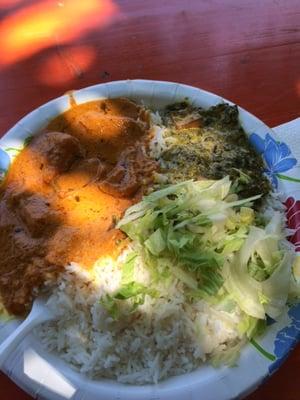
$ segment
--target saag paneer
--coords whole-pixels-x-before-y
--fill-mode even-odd
[[[224,103],[219,104],[206,110],[192,106],[187,102],[180,102],[167,107],[163,116],[163,122],[170,127],[166,139],[169,143],[168,149],[162,153],[162,172],[167,174],[170,183],[175,183],[179,180],[194,179],[220,179],[228,174],[238,187],[239,195],[243,198],[249,197],[259,193],[266,195],[270,190],[269,180],[264,176],[264,165],[262,159],[255,151],[248,139],[239,121],[237,107]]]

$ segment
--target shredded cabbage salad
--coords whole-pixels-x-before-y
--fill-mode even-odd
[[[243,316],[236,328],[245,339],[250,339],[264,328],[267,315],[275,319],[282,313],[287,301],[293,278],[291,267],[293,255],[290,249],[285,249],[284,230],[281,213],[277,211],[268,219],[253,208],[253,203],[260,195],[240,200],[235,192],[235,187],[230,181],[229,176],[217,181],[187,181],[165,187],[144,197],[141,202],[129,208],[116,226],[127,234],[131,241],[131,249],[122,267],[122,275],[121,286],[117,291],[102,298],[101,302],[114,319],[118,319],[122,312],[124,301],[130,306],[130,313],[145,301],[145,296],[160,297],[161,281],[167,286],[169,282],[175,279],[180,281],[185,287],[184,293],[187,304],[201,299],[227,312],[238,309]],[[137,259],[142,259],[150,275],[149,285],[142,284],[136,279],[135,268]],[[240,347],[240,343],[229,355],[225,361],[230,364]],[[213,363],[225,362],[215,355]]]

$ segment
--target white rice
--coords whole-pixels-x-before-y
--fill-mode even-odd
[[[67,267],[59,282],[48,301],[49,307],[55,312],[59,311],[58,319],[44,324],[35,331],[42,343],[49,351],[57,353],[75,369],[93,378],[106,377],[115,379],[120,382],[134,384],[155,383],[169,376],[182,374],[194,369],[207,359],[208,355],[217,350],[221,350],[236,343],[240,338],[235,327],[241,318],[239,312],[227,313],[210,306],[203,300],[187,305],[182,284],[174,279],[166,286],[162,284],[158,291],[162,293],[159,298],[146,297],[144,304],[139,306],[136,312],[116,321],[112,319],[100,302],[101,297],[117,290],[120,285],[122,260],[126,252],[116,261],[106,259],[96,265],[93,272],[89,273],[74,263]],[[139,258],[136,269],[136,278],[140,283],[149,284],[148,272]]]

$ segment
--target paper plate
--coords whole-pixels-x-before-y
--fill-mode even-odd
[[[65,363],[58,358],[44,351],[38,341],[31,334],[11,353],[4,367],[4,372],[19,386],[36,398],[54,400],[68,399],[85,400],[166,400],[195,400],[201,398],[207,400],[227,400],[243,397],[253,390],[278,368],[291,350],[295,347],[300,336],[300,305],[288,308],[278,321],[270,324],[265,335],[254,344],[247,345],[242,352],[236,368],[223,367],[216,369],[206,365],[191,373],[171,378],[156,385],[135,386],[125,385],[109,380],[92,381],[74,371]],[[295,244],[297,251],[300,251],[300,182],[297,176],[299,165],[290,148],[284,143],[278,141],[274,132],[261,121],[243,109],[239,108],[241,122],[251,141],[266,161],[266,171],[276,188],[283,193],[286,202],[289,227],[299,229],[291,239]],[[160,108],[170,103],[188,98],[192,104],[206,108],[227,100],[208,92],[192,87],[176,83],[140,80],[129,80],[101,84],[72,92],[77,103],[103,98],[111,98],[120,96],[129,97],[155,109]],[[70,107],[70,96],[67,94],[40,107],[29,114],[16,124],[0,141],[0,173],[4,174],[13,159],[23,147],[27,138],[46,126],[51,119]],[[0,342],[19,325],[20,321],[0,322]]]

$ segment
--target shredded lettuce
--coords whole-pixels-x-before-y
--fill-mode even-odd
[[[102,296],[100,300],[101,305],[104,307],[109,314],[114,320],[118,319],[120,315],[119,308],[117,303],[113,297],[107,294],[103,296]]]
[[[135,264],[138,256],[137,252],[132,251],[128,255],[125,261],[122,266],[121,284],[118,290],[114,293],[109,295],[109,294],[104,295],[100,300],[101,303],[113,319],[118,319],[120,315],[120,301],[123,302],[129,300],[127,307],[129,313],[135,311],[138,306],[144,303],[146,294],[150,296],[155,297],[157,296],[157,292],[154,288],[148,287],[140,283],[135,281]]]
[[[238,325],[238,330],[241,335],[246,335],[248,339],[259,336],[265,331],[266,327],[266,320],[264,319],[258,319],[250,316],[246,314],[245,313],[243,317],[241,320]]]
[[[144,243],[144,244],[149,251],[149,252],[155,256],[159,256],[164,250],[166,247],[166,240],[163,235],[163,231],[159,228],[160,229],[155,230]]]
[[[137,252],[130,252],[122,266],[122,274],[121,283],[124,285],[134,281],[134,268],[137,256],[138,256]]]
[[[262,293],[268,298],[268,302],[264,306],[266,314],[275,319],[281,314],[286,304],[288,298],[290,287],[291,272],[292,262],[292,255],[289,253],[285,253],[280,263],[270,277],[262,283]]]
[[[291,280],[290,280],[289,301],[291,303],[295,303],[299,302],[300,298],[300,258],[299,256],[295,258],[292,268]]]
[[[121,286],[114,294],[104,297],[101,301],[113,318],[117,318],[120,311],[120,304],[127,304],[130,313],[145,301],[145,296],[159,297],[160,283],[170,284],[181,283],[188,303],[203,300],[217,311],[240,316],[236,327],[240,338],[239,342],[227,343],[222,350],[216,350],[212,357],[212,364],[217,365],[224,363],[233,365],[243,344],[263,332],[266,326],[266,315],[276,319],[285,307],[289,293],[293,292],[293,297],[300,297],[296,279],[291,270],[292,258],[290,251],[285,251],[281,244],[284,237],[280,212],[274,212],[270,220],[252,208],[252,204],[260,195],[241,200],[238,196],[239,186],[236,182],[233,186],[228,177],[215,181],[188,181],[165,187],[144,197],[141,202],[129,208],[116,226],[127,234],[135,251],[129,254],[123,266],[122,273]],[[151,277],[151,282],[146,287],[135,280],[134,270],[137,258],[146,266]],[[246,184],[247,177],[241,174],[240,181]]]
[[[129,282],[131,283],[122,284],[118,291],[112,295],[107,294],[100,299],[100,302],[110,315],[114,319],[118,319],[120,315],[120,305],[125,301],[130,300],[126,303],[127,309],[127,313],[131,313],[135,311],[138,306],[144,303],[146,294],[155,297],[157,294],[156,290],[147,287],[137,282]]]
[[[131,282],[121,286],[121,288],[114,294],[114,298],[117,299],[122,300],[126,300],[133,297],[143,294],[147,293],[147,288],[143,285],[139,283],[135,282]]]
[[[201,293],[215,295],[223,284],[223,277],[221,271],[225,258],[239,250],[243,244],[250,226],[254,218],[254,211],[247,206],[260,195],[247,199],[230,201],[229,197],[231,184],[230,179],[226,177],[218,181],[188,181],[166,187],[147,196],[138,204],[128,209],[123,219],[118,223],[118,227],[124,232],[147,253],[146,257],[148,264],[155,265],[160,257],[171,260],[171,273],[193,290],[199,289]]]
[[[218,349],[214,351],[211,357],[210,361],[213,367],[217,368],[223,365],[228,365],[226,366],[232,367],[236,366],[236,363],[239,357],[240,353],[241,350],[246,343],[247,339],[243,337],[243,339],[236,343],[231,344],[227,344],[226,348],[224,350],[220,350]]]
[[[240,352],[242,348],[245,344],[247,340],[251,341],[253,337],[257,337],[264,333],[266,328],[266,324],[265,320],[259,320],[245,314],[244,317],[239,324],[237,328],[242,338],[241,340],[235,343],[228,343],[225,348],[221,350],[217,348],[213,353],[210,362],[215,367],[219,367],[224,364],[232,367],[236,366],[236,363],[239,357]]]
[[[258,318],[263,319],[266,313],[273,318],[278,317],[282,312],[287,300],[290,282],[292,259],[290,253],[281,251],[279,247],[279,243],[282,238],[278,225],[280,220],[275,212],[270,222],[264,229],[251,226],[248,236],[239,252],[237,253],[231,263],[227,263],[224,270],[226,276],[225,281],[225,286],[228,292],[232,293],[240,308],[249,315]]]

